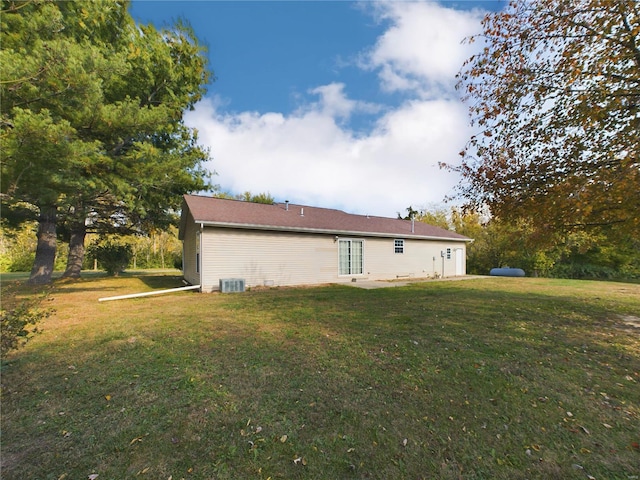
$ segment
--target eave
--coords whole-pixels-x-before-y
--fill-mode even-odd
[[[285,227],[274,225],[250,224],[244,224],[195,220],[195,223],[207,227],[227,228],[232,229],[255,230],[298,233],[319,234],[345,236],[355,236],[381,238],[399,238],[440,241],[449,241],[465,243],[474,241],[468,238],[462,238],[418,235],[410,232],[404,233],[371,232],[361,231],[337,230],[297,227]]]

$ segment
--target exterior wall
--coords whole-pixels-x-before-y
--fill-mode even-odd
[[[196,237],[200,226],[194,223],[191,213],[188,213],[188,216],[184,233],[183,246],[183,257],[182,261],[183,265],[183,274],[186,281],[194,285],[200,284],[200,274],[198,274],[196,248]]]
[[[456,255],[462,256],[462,271],[457,274],[466,275],[466,245],[462,242],[455,242],[409,239],[404,239],[404,253],[394,253],[394,239],[370,238],[365,241],[365,270],[371,280],[384,280],[400,278],[448,277],[456,275]],[[450,258],[447,258],[447,249],[450,249]],[[445,256],[441,257],[441,252],[445,252]]]
[[[218,290],[220,278],[243,278],[246,286],[278,286],[350,282],[354,279],[386,280],[409,277],[417,278],[442,276],[444,263],[444,276],[456,275],[456,255],[465,255],[466,249],[464,242],[453,242],[404,239],[404,254],[394,253],[394,238],[354,237],[339,237],[364,240],[364,273],[360,275],[338,275],[338,244],[335,235],[309,234],[223,228],[205,228],[201,236],[202,283],[195,271],[195,241],[197,228],[191,220],[190,227],[185,230],[184,265],[185,278],[192,283],[201,283],[203,291]],[[442,259],[440,252],[451,248],[451,259]]]
[[[201,245],[203,262],[202,267],[203,278],[202,291],[218,290],[220,278],[244,278],[246,287],[257,286],[277,286],[328,283],[337,282],[337,244],[332,235],[319,235],[220,228],[204,228]]]

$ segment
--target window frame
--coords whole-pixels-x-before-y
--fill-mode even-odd
[[[405,240],[403,239],[394,239],[394,253],[397,254],[404,254],[405,248]]]
[[[364,239],[339,238],[338,243],[338,276],[349,276],[364,275],[364,271],[365,257],[364,253],[365,247],[365,243]],[[346,265],[343,262],[342,245],[348,244],[348,272],[344,272],[342,268]],[[358,261],[357,252],[355,252],[353,247],[354,243],[358,243],[360,245],[359,258],[359,265],[354,265],[354,259]],[[354,272],[354,266],[360,266],[360,272]]]

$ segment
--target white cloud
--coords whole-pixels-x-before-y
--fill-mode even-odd
[[[368,113],[372,114],[381,111],[381,106],[370,103],[352,100],[346,97],[344,90],[345,85],[342,83],[334,83],[322,86],[311,89],[309,93],[319,95],[321,101],[310,105],[311,109],[320,109],[322,114],[331,117],[341,119],[348,119],[354,113]],[[306,110],[303,107],[302,111]]]
[[[376,4],[375,12],[378,19],[391,22],[390,28],[379,38],[374,47],[363,56],[363,66],[380,70],[379,75],[382,82],[382,87],[390,91],[401,90],[412,90],[423,95],[429,96],[434,88],[447,89],[453,85],[455,76],[464,61],[470,56],[470,46],[463,43],[463,39],[477,33],[482,14],[479,10],[463,11],[444,8],[433,2],[389,2]]]
[[[317,101],[307,103],[291,114],[246,112],[236,114],[228,113],[216,98],[208,98],[185,116],[187,124],[198,129],[201,142],[211,148],[213,160],[212,165],[219,175],[216,180],[225,190],[237,193],[248,191],[254,193],[269,192],[277,199],[318,206],[338,208],[354,213],[394,216],[410,205],[417,206],[441,202],[451,192],[458,179],[453,174],[438,168],[438,162],[455,162],[462,147],[470,136],[466,108],[451,93],[455,75],[464,59],[470,55],[469,47],[460,44],[462,38],[480,29],[478,15],[445,9],[434,4],[394,3],[376,7],[377,14],[390,21],[390,27],[366,55],[368,68],[378,72],[382,88],[403,90],[411,99],[391,109],[349,98],[342,83],[323,84],[311,90]],[[379,114],[370,132],[357,134],[348,128],[348,121],[354,114]]]

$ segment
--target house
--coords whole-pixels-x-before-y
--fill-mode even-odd
[[[339,283],[363,280],[392,280],[402,278],[448,277],[466,275],[466,246],[470,239],[459,234],[420,222],[364,215],[349,214],[339,210],[298,205],[288,203],[264,204],[186,194],[182,210],[179,237],[183,242],[183,269],[185,280],[194,285],[200,285],[203,292],[219,290],[221,279],[242,279],[247,287]]]

